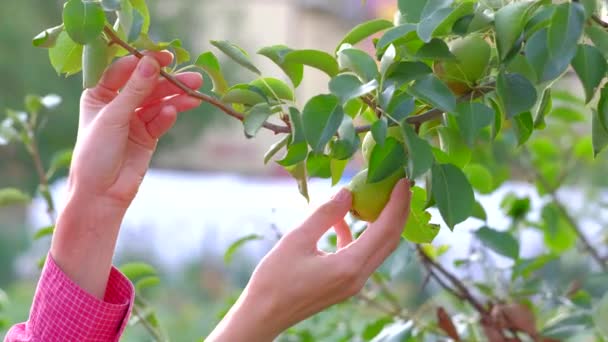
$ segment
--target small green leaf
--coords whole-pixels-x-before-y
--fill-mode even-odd
[[[282,160],[277,161],[278,164],[286,167],[295,165],[305,160],[308,154],[308,147],[305,141],[294,143],[288,146],[287,153]]]
[[[550,57],[550,63],[556,66],[557,69],[567,68],[577,51],[577,44],[583,32],[584,22],[584,8],[580,3],[572,2],[568,2],[557,6],[553,15],[551,23],[548,27],[547,48]]]
[[[208,51],[198,56],[195,62],[195,65],[201,68],[208,74],[211,79],[213,83],[213,92],[221,95],[225,94],[228,89],[228,84],[225,79],[222,73],[220,64],[216,56],[210,51]]]
[[[524,144],[530,137],[532,133],[534,128],[532,116],[530,112],[523,112],[516,115],[512,118],[513,122],[513,128],[517,137],[518,145]]]
[[[453,59],[456,57],[451,53],[447,44],[443,39],[433,38],[431,41],[423,45],[416,53],[416,58],[421,59],[446,60]]]
[[[239,103],[251,106],[261,103],[266,102],[266,98],[263,96],[263,92],[258,88],[248,85],[240,84],[232,87],[226,92],[222,98],[222,101],[228,103]]]
[[[415,97],[439,109],[449,112],[453,112],[456,108],[456,99],[454,95],[446,85],[436,77],[433,75],[427,75],[414,82],[409,88],[408,92]]]
[[[552,62],[547,49],[546,46],[548,32],[548,28],[543,28],[530,37],[525,46],[525,55],[535,72],[537,83],[543,83],[554,79],[560,76],[567,68],[568,64]]]
[[[221,51],[233,60],[240,65],[253,72],[259,75],[262,73],[257,68],[251,61],[249,57],[245,51],[236,45],[228,41],[223,40],[221,41],[211,41],[211,44],[218,48]]]
[[[31,200],[30,196],[19,190],[15,188],[5,188],[0,190],[0,207],[3,207],[17,205],[23,205],[29,203]]]
[[[133,8],[134,9],[138,11],[143,17],[143,23],[141,31],[143,33],[148,33],[150,24],[150,15],[146,0],[128,0]],[[125,1],[127,0],[123,0],[123,2]]]
[[[349,161],[348,159],[344,160],[342,160],[332,159],[331,162],[330,166],[331,170],[332,186],[334,186],[339,183]]]
[[[590,102],[602,80],[606,76],[607,66],[606,59],[596,47],[589,45],[581,44],[578,48],[577,52],[572,62],[572,66],[577,74],[584,87],[586,96],[586,103]]]
[[[386,139],[387,135],[388,125],[387,121],[385,117],[383,117],[378,120],[372,124],[371,129],[371,133],[374,140],[378,145],[383,145]]]
[[[551,112],[552,108],[551,87],[547,87],[543,92],[541,100],[536,112],[536,116],[534,120],[534,129],[543,129],[546,125],[545,121],[545,117]]]
[[[127,33],[127,40],[128,42],[132,42],[138,39],[138,38],[142,32],[143,27],[144,23],[144,16],[139,10],[135,9],[133,9],[132,14],[132,20],[129,31]]]
[[[533,107],[536,102],[537,98],[536,90],[529,80],[518,74],[509,74],[502,72],[498,75],[497,82],[497,92],[500,97],[503,109],[508,118],[512,118],[518,114],[528,111]]]
[[[470,161],[472,153],[461,136],[456,128],[446,126],[438,128],[440,146],[441,150],[446,154],[447,159],[441,161],[444,163],[450,163],[462,168]]]
[[[248,139],[254,137],[261,128],[268,118],[272,113],[270,106],[266,103],[259,103],[252,107],[245,117],[243,122],[245,135]]]
[[[337,133],[339,138],[330,142],[331,157],[338,160],[346,160],[352,157],[359,147],[360,143],[360,137],[356,134],[353,120],[350,116],[344,115]]]
[[[309,197],[308,188],[306,169],[306,162],[301,162],[293,166],[284,167],[292,176],[297,182],[299,191],[302,196],[308,201],[310,201]]]
[[[339,97],[342,104],[344,104],[353,99],[370,93],[377,89],[379,85],[377,80],[373,80],[363,85],[360,80],[356,76],[349,74],[341,74],[331,79],[329,86],[331,93]]]
[[[494,19],[495,25],[497,46],[499,53],[501,59],[505,59],[509,53],[511,51],[523,32],[525,24],[526,15],[525,15],[530,5],[530,2],[513,2],[499,9],[495,14]]]
[[[51,63],[55,70],[59,74],[65,74],[68,76],[79,72],[82,67],[82,58],[83,46],[72,41],[66,32],[61,32],[55,45],[49,49],[49,55]]]
[[[411,179],[416,179],[430,169],[434,161],[431,145],[425,140],[419,137],[408,123],[404,122],[401,125],[403,131],[408,152],[408,177]]]
[[[83,81],[83,88],[87,89],[95,87],[101,78],[109,62],[109,50],[106,41],[102,37],[98,37],[84,46],[82,57]]]
[[[412,195],[410,203],[410,213],[405,227],[402,233],[402,237],[411,242],[420,244],[431,243],[439,233],[440,227],[434,224],[430,224],[431,214],[425,211],[425,206],[427,194],[425,190],[419,187],[412,187]]]
[[[510,233],[496,230],[486,227],[482,227],[474,233],[477,239],[478,239],[486,246],[495,252],[506,257],[516,260],[519,258],[519,243]]]
[[[341,125],[344,114],[343,108],[340,106],[338,98],[333,95],[319,95],[312,98],[304,107],[302,114],[304,133],[309,144],[316,153],[321,153],[326,145],[336,132]]]
[[[63,20],[66,31],[74,42],[84,45],[96,39],[101,33],[104,27],[106,18],[103,10],[99,3],[91,2],[85,2],[81,0],[69,0],[65,5],[63,11]]]
[[[290,79],[295,87],[299,86],[303,78],[303,65],[298,63],[291,63],[285,61],[285,56],[293,50],[284,45],[276,45],[272,46],[266,47],[258,51],[258,54],[262,55],[270,59],[281,68]]]
[[[432,171],[432,192],[439,210],[444,220],[450,229],[453,229],[455,225],[467,219],[472,214],[473,206],[475,200],[472,188],[466,177],[460,169],[453,165],[449,164],[438,164],[433,166]]]
[[[608,33],[602,28],[595,25],[590,25],[585,28],[585,32],[587,37],[592,41],[596,48],[598,48],[603,55],[608,58]]]
[[[383,36],[381,37],[375,47],[379,50],[383,50],[393,43],[399,39],[406,37],[409,35],[415,37],[417,25],[411,24],[406,24],[399,26],[395,27],[385,32]]]
[[[397,63],[390,67],[387,73],[387,79],[395,81],[399,86],[409,82],[413,80],[418,80],[432,73],[432,70],[429,66],[422,62],[407,62],[403,62]]]
[[[59,170],[69,168],[72,159],[73,151],[72,149],[65,149],[59,151],[54,154],[51,160],[48,172],[47,173],[47,178],[52,178],[55,173]]]
[[[285,135],[282,139],[270,146],[269,150],[265,153],[264,158],[264,164],[266,164],[282,149],[287,146],[287,145],[291,138],[291,135]]]
[[[452,12],[452,8],[448,7],[443,7],[444,8],[438,8],[428,15],[426,17],[424,14],[422,19],[418,25],[417,30],[418,35],[421,40],[425,42],[429,42],[433,36],[433,33],[436,29],[443,21],[447,19]],[[441,7],[445,4],[447,6],[450,4],[445,1],[430,1],[425,8],[427,12],[428,4],[437,3],[441,3]]]
[[[331,159],[329,156],[322,154],[317,154],[313,152],[310,152],[307,158],[306,163],[307,172],[309,177],[327,178],[331,178]]]
[[[225,263],[230,263],[232,260],[234,255],[242,246],[248,242],[256,240],[260,240],[264,239],[264,237],[260,235],[256,234],[250,234],[239,239],[234,242],[229,246],[224,255],[224,259]]]
[[[32,42],[33,46],[43,48],[49,48],[54,47],[56,43],[59,36],[64,30],[64,24],[57,26],[45,30],[34,37]]]
[[[465,102],[458,103],[455,113],[455,118],[460,130],[460,133],[468,145],[472,147],[480,133],[483,129],[493,123],[495,115],[493,109],[482,103],[476,102]]]
[[[608,130],[608,85],[604,85],[600,92],[600,98],[597,107],[598,117],[599,121],[603,127],[604,129]]]
[[[269,77],[264,77],[254,80],[250,84],[259,88],[265,93],[267,97],[277,99],[277,101],[284,100],[291,101],[295,101],[294,91],[286,84],[282,81],[278,79]]]
[[[408,94],[404,92],[403,93],[399,93],[393,96],[386,110],[387,114],[391,117],[389,118],[397,123],[398,123],[413,113],[415,109],[415,99]]]
[[[544,241],[546,246],[554,253],[562,253],[571,248],[576,244],[577,236],[570,224],[563,216],[559,208],[554,203],[548,203],[543,208],[541,214],[543,220],[541,224],[541,228],[544,234]]]
[[[336,52],[344,44],[354,45],[373,35],[374,34],[389,28],[393,26],[393,23],[387,20],[383,19],[373,19],[375,20],[368,21],[358,25],[351,30],[343,39],[336,49]]]
[[[480,164],[469,164],[463,170],[469,181],[475,190],[483,194],[489,194],[495,189],[494,185],[493,176],[487,168]]]
[[[405,153],[402,144],[396,139],[392,137],[385,138],[384,144],[376,144],[371,154],[366,183],[373,183],[378,182],[390,176],[403,166],[406,159]]]
[[[593,109],[592,124],[592,141],[594,156],[595,158],[608,144],[608,130],[604,127],[597,111]]]
[[[157,286],[161,283],[160,278],[156,276],[148,276],[142,278],[135,283],[135,284],[136,293],[139,293],[145,289]]]
[[[341,69],[350,70],[360,77],[363,82],[368,82],[373,80],[378,77],[379,72],[376,63],[369,54],[361,50],[350,48],[338,51],[338,62]]]
[[[152,266],[148,264],[140,262],[136,262],[132,263],[123,264],[119,269],[131,282],[135,282],[139,279],[149,276],[153,276],[157,275],[156,269]]]
[[[397,2],[400,15],[409,23],[418,23],[420,20],[423,12],[429,0],[419,0],[415,1],[407,0],[398,0]]]
[[[38,240],[46,236],[52,235],[54,231],[55,227],[56,226],[47,226],[49,227],[44,227],[36,231],[36,232],[33,237],[33,240]]]
[[[336,59],[326,52],[315,50],[296,50],[290,52],[285,55],[285,61],[286,63],[306,65],[320,70],[333,77],[339,73],[339,67]]]
[[[306,139],[303,126],[302,115],[297,108],[291,107],[290,106],[288,114],[292,129],[292,139],[290,143],[292,144],[300,142],[305,142]]]

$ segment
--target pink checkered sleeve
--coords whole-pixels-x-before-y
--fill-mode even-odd
[[[5,342],[38,342],[105,341],[118,341],[127,324],[131,311],[134,299],[134,289],[132,283],[115,268],[111,269],[103,302],[86,292],[68,278],[49,255],[38,284],[28,321],[14,326],[9,331],[5,338]]]

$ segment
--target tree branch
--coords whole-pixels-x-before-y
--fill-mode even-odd
[[[592,20],[604,28],[608,28],[608,23],[604,21],[599,17],[596,15],[592,15]]]
[[[218,108],[227,114],[241,121],[244,121],[245,115],[237,111],[218,100],[210,96],[190,88],[172,75],[163,70],[160,71],[161,76],[165,78],[183,91],[188,95],[192,97],[197,98]],[[112,42],[119,45],[133,55],[139,58],[143,58],[143,54],[116,35],[116,33],[109,26],[104,27],[104,32]],[[291,133],[290,127],[273,124],[268,122],[264,122],[263,127],[274,132],[275,134],[286,133]]]

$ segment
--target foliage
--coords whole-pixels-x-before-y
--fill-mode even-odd
[[[605,279],[608,263],[600,244],[586,235],[557,192],[578,165],[593,165],[593,161],[608,144],[608,91],[605,87],[608,26],[599,16],[604,5],[599,1],[547,1],[399,0],[394,22],[375,20],[360,24],[331,53],[309,49],[299,51],[279,44],[258,50],[284,70],[290,83],[264,77],[246,51],[229,41],[212,41],[212,45],[256,77],[251,83],[228,84],[214,52],[204,52],[190,64],[191,57],[179,40],[155,43],[148,34],[151,18],[143,0],[97,1],[68,0],[63,12],[63,24],[46,30],[34,39],[35,46],[48,48],[51,64],[59,74],[71,75],[83,71],[83,87],[94,87],[102,72],[114,58],[128,53],[141,56],[140,50],[171,49],[177,60],[162,75],[179,86],[173,75],[184,68],[198,68],[213,80],[213,93],[188,92],[243,122],[245,136],[252,137],[263,128],[285,136],[272,146],[264,161],[284,153],[278,163],[297,179],[301,194],[308,199],[307,180],[311,177],[332,179],[335,184],[341,177],[346,163],[354,158],[366,133],[378,140],[371,153],[367,182],[380,182],[400,168],[424,185],[415,187],[415,204],[410,215],[416,222],[405,226],[403,248],[422,242],[432,242],[438,228],[428,218],[429,210],[437,209],[446,225],[458,234],[458,225],[471,217],[482,221],[473,235],[485,257],[464,259],[449,267],[439,261],[443,250],[427,243],[415,248],[428,280],[432,280],[455,300],[438,306],[432,298],[408,315],[388,284],[392,274],[380,271],[370,283],[381,295],[360,294],[359,300],[382,311],[384,316],[366,326],[365,331],[347,330],[341,338],[381,341],[434,340],[448,336],[456,340],[477,340],[483,336],[491,341],[534,340],[564,340],[586,333],[601,341],[606,327],[605,288],[593,290],[590,279]],[[508,179],[531,179],[543,201],[540,217],[531,217],[529,199],[507,195],[502,205],[513,221],[507,231],[488,226],[483,207],[477,202],[475,193],[492,193]],[[562,255],[572,252],[578,243],[595,264],[583,282],[575,278],[562,278],[573,286],[569,289],[542,281],[541,272]],[[327,73],[330,93],[315,96],[303,105],[293,96],[302,79],[305,65]],[[482,39],[491,50],[488,65],[476,71],[455,47],[458,40],[473,36]],[[5,141],[19,139],[33,150],[32,136],[19,131],[32,123],[35,111],[29,115],[11,111],[0,135]],[[543,234],[545,254],[526,259],[519,254],[524,229],[532,228]],[[556,85],[573,72],[582,84],[584,99],[566,94]],[[451,269],[474,265],[493,270],[483,279],[457,277]],[[509,159],[521,152],[518,169],[524,170],[522,178],[496,156],[501,153]],[[494,270],[489,251],[513,260],[507,269]],[[289,332],[304,340],[314,340],[315,331],[295,328]],[[582,122],[591,122],[591,137],[580,137],[576,130]],[[355,46],[371,36],[376,50],[370,53]],[[386,138],[390,126],[399,126],[402,139]],[[553,131],[553,140],[542,135]],[[40,192],[47,195],[44,180]],[[402,153],[392,153],[398,144]],[[501,286],[491,284],[499,278]]]

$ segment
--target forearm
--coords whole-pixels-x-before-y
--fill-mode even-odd
[[[67,204],[59,216],[54,234],[50,252],[57,264],[66,274],[70,279],[84,290],[99,299],[103,299],[112,265],[112,259],[121,222],[126,210],[121,206],[90,195],[72,191],[69,196]]]

